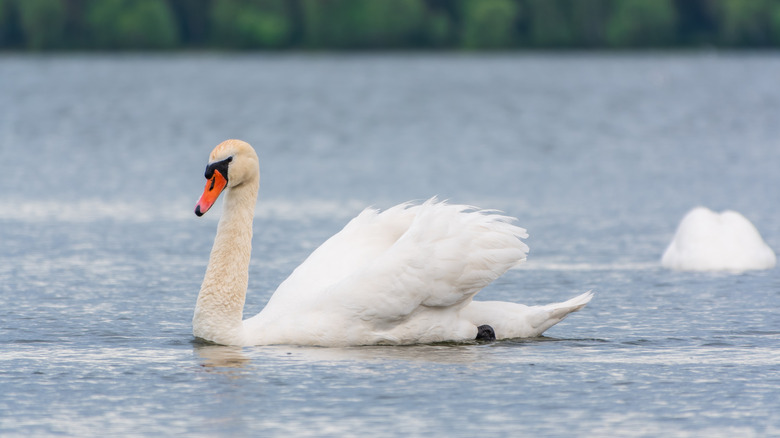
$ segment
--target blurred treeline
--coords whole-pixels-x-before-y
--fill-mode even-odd
[[[293,49],[316,50],[366,49],[464,49],[565,48],[780,47],[780,0],[277,0],[0,0],[0,50],[118,50],[179,49]]]

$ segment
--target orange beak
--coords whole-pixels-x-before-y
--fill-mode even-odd
[[[195,208],[195,214],[200,217],[210,209],[226,186],[227,184],[227,180],[218,170],[214,170],[212,178],[208,180],[203,193]]]

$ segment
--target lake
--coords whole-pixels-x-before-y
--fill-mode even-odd
[[[699,53],[674,54],[366,55],[302,55],[211,54],[0,56],[0,148],[4,164],[0,195],[0,436],[707,436],[780,436],[780,269],[735,273],[686,273],[661,269],[660,258],[684,213],[696,206],[739,211],[754,223],[774,252],[780,252],[780,57],[774,53]],[[200,219],[192,211],[204,185],[203,173],[211,148],[228,137],[252,142],[260,157],[261,175],[246,312],[249,317],[261,309],[274,289],[308,254],[366,206],[386,208],[403,201],[439,198],[505,211],[529,231],[529,260],[481,292],[477,298],[540,304],[561,301],[592,289],[596,295],[589,305],[535,339],[468,345],[332,348],[284,346],[236,348],[194,343],[190,322],[222,205]]]

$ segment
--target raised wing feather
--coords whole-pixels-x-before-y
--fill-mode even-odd
[[[408,229],[414,217],[414,212],[407,208],[410,204],[401,204],[381,213],[377,210],[369,208],[364,210],[347,224],[341,231],[331,237],[319,247],[300,265],[291,274],[275,291],[268,304],[270,306],[286,305],[305,306],[313,304],[317,296],[345,278],[359,271],[393,245]]]
[[[422,309],[449,308],[454,312],[468,303],[475,294],[507,270],[525,259],[528,248],[519,238],[527,237],[525,230],[510,223],[511,218],[461,205],[451,205],[430,200],[422,205],[405,208],[414,216],[406,231],[389,247],[360,268],[326,290],[318,299],[318,305],[335,307],[347,318],[358,316],[361,320],[372,323],[376,330],[390,330],[393,325],[411,318]]]

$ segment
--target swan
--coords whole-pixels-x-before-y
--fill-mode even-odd
[[[536,337],[571,313],[584,307],[593,297],[590,291],[562,303],[534,306],[505,302],[471,301],[475,294],[509,269],[525,260],[528,248],[520,239],[528,237],[525,230],[511,223],[514,219],[489,211],[438,201],[433,198],[421,204],[402,204],[381,212],[370,208],[363,211],[312,253],[276,290],[260,313],[244,321],[243,310],[247,288],[254,214],[259,185],[259,162],[256,152],[247,142],[227,139],[211,151],[205,174],[207,181],[204,191],[195,208],[196,216],[203,216],[224,191],[223,211],[197,300],[192,323],[194,337],[214,343],[239,346],[285,344],[327,346],[349,346],[383,344],[406,344]]]
[[[775,268],[776,263],[776,255],[763,239],[756,227],[744,216],[738,212],[729,210],[718,213],[700,205],[692,209],[683,217],[672,240],[663,254],[661,261],[662,267],[682,271],[728,271],[737,273],[752,270],[763,270]]]

